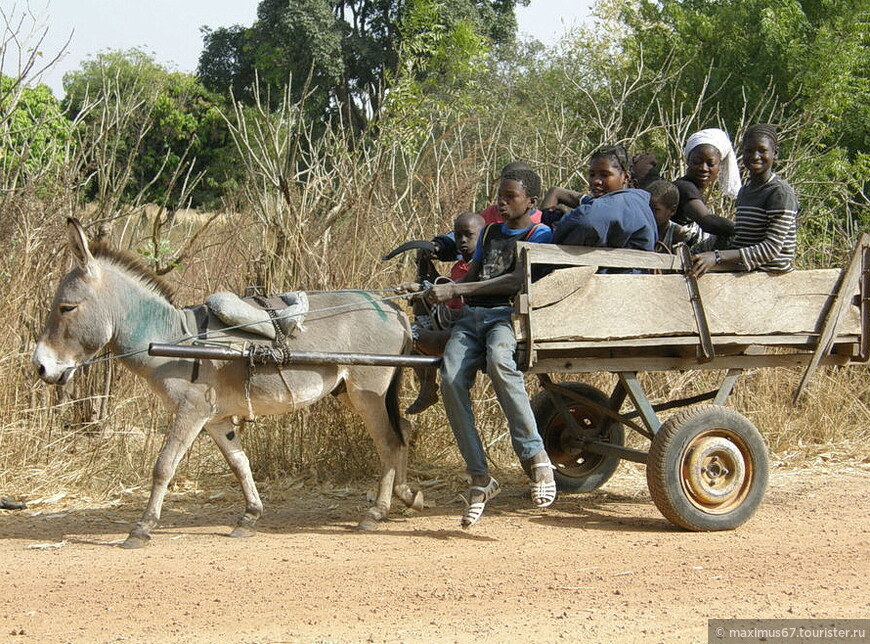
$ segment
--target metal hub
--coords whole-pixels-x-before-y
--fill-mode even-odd
[[[686,448],[682,462],[682,479],[684,488],[688,498],[694,504],[708,513],[724,513],[740,503],[748,491],[752,476],[751,461],[747,455],[747,448],[738,437],[726,430],[710,430],[694,439]]]

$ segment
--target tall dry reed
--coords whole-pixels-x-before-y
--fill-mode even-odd
[[[4,297],[2,325],[11,331],[4,337],[0,399],[8,411],[0,428],[0,485],[4,491],[32,498],[62,489],[103,496],[146,483],[162,439],[167,416],[149,390],[117,364],[98,365],[81,374],[63,391],[38,383],[28,359],[55,284],[67,266],[60,222],[45,226],[42,240],[30,240],[30,250],[17,256]],[[729,404],[755,422],[779,457],[790,461],[821,454],[860,459],[870,458],[870,380],[867,367],[821,370],[801,406],[792,406],[790,395],[800,376],[799,369],[748,370],[738,383]],[[313,407],[284,417],[258,419],[241,430],[257,479],[277,479],[302,475],[313,481],[369,480],[378,460],[361,422],[332,398]],[[170,274],[180,304],[198,303],[213,290],[243,291],[251,240],[239,232],[251,228],[249,215],[234,213],[204,235],[194,261]],[[411,472],[446,467],[462,469],[449,427],[440,404],[413,418]],[[515,468],[503,417],[490,387],[482,377],[473,393],[481,434],[496,468]],[[643,374],[641,379],[652,402],[660,402],[716,389],[722,373],[690,372]],[[226,472],[224,463],[207,438],[200,438],[178,472],[181,481]],[[382,271],[362,270],[342,282],[346,287],[383,288],[410,277],[411,265],[384,266],[375,258],[368,263]],[[616,381],[612,374],[563,375],[562,379],[585,381],[609,393]],[[393,243],[374,236],[356,239],[377,256]],[[406,371],[402,405],[408,405],[416,394],[414,377]],[[528,379],[531,396],[539,390],[535,379]],[[645,440],[632,437],[633,444],[644,448]]]

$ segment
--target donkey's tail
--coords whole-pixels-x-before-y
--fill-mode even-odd
[[[399,401],[399,392],[401,387],[402,377],[402,367],[396,368],[391,382],[387,391],[385,400],[387,412],[391,427],[398,437],[402,445],[406,445],[406,439],[402,427],[403,423],[403,419],[400,412]]]

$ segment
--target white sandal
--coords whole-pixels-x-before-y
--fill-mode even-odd
[[[532,503],[539,508],[544,508],[548,507],[556,500],[557,488],[554,478],[552,478],[548,481],[544,480],[530,483],[530,491]],[[545,468],[554,469],[550,462],[531,464],[531,471],[540,468]]]
[[[468,528],[479,520],[484,510],[486,503],[500,493],[500,487],[495,478],[490,477],[490,481],[485,487],[477,486],[471,486],[469,490],[469,504],[465,511],[461,520],[461,527]],[[482,493],[484,497],[482,501],[471,503],[470,500],[475,492]]]

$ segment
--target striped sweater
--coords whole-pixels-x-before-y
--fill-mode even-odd
[[[741,261],[746,270],[783,271],[793,271],[792,263],[795,258],[798,203],[794,192],[788,183],[774,174],[767,182],[759,186],[748,183],[741,188],[736,201],[735,233],[732,246],[740,251]]]

